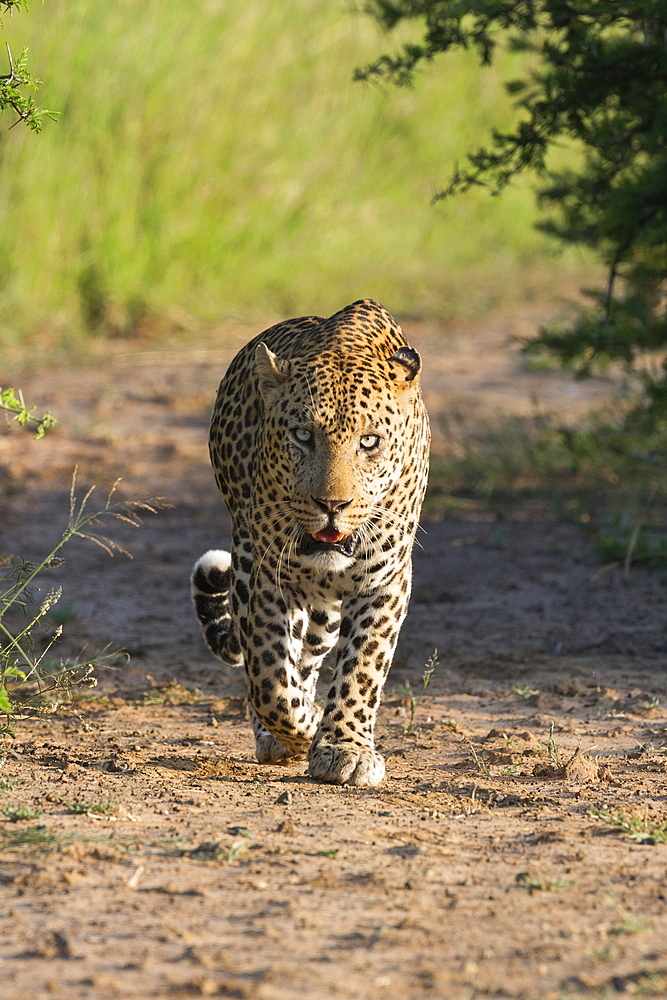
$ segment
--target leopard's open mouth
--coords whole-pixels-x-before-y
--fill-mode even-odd
[[[317,535],[305,534],[299,543],[298,554],[305,555],[328,552],[338,552],[347,557],[353,557],[358,541],[358,537],[356,532],[349,535],[343,535],[332,529],[326,529],[317,533]]]

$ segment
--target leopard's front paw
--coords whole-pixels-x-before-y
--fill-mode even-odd
[[[324,740],[313,745],[309,753],[309,764],[308,773],[315,779],[332,783],[360,786],[372,786],[380,784],[385,776],[385,759],[371,747],[359,747],[349,744],[332,743]]]
[[[305,754],[300,754],[288,749],[268,731],[264,731],[256,736],[256,755],[258,762],[262,764],[271,763],[287,763],[304,758]]]

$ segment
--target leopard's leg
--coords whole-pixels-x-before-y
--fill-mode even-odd
[[[210,650],[220,659],[232,666],[241,666],[244,662],[239,639],[239,622],[245,621],[247,614],[247,582],[250,576],[251,566],[250,547],[247,538],[242,531],[234,530],[232,553],[225,550],[209,550],[195,564],[191,577],[191,594],[196,613],[205,640]],[[280,761],[292,756],[291,752],[278,741],[262,724],[251,707],[250,711],[253,730],[255,735],[257,759],[263,763]]]
[[[383,780],[385,773],[384,758],[374,749],[374,727],[383,687],[392,660],[401,626],[407,610],[410,578],[409,573],[396,581],[394,586],[374,595],[348,599],[343,604],[335,678],[329,691],[323,717],[309,753],[309,774],[314,778],[328,782],[361,786],[377,785]]]
[[[296,755],[285,746],[266,728],[258,717],[250,703],[249,704],[250,717],[255,739],[255,754],[258,762],[262,764],[273,763],[286,763],[294,759]]]
[[[297,606],[288,608],[283,597],[271,595],[267,588],[257,588],[249,604],[246,653],[249,694],[254,716],[258,723],[295,757],[304,757],[317,730],[321,712],[316,703],[315,694],[319,668],[323,659],[336,643],[339,619],[336,607],[325,610]]]
[[[236,523],[234,527],[232,541],[230,595],[232,628],[237,640],[241,661],[246,667],[246,675],[248,691],[249,687],[247,664],[241,649],[248,630],[248,607],[250,583],[253,567],[253,557],[251,540],[243,524]],[[292,751],[282,744],[263,724],[255,712],[249,697],[249,707],[251,722],[255,739],[255,749],[257,760],[261,763],[275,763],[288,760],[293,757]]]
[[[291,708],[299,710],[298,728],[312,721],[311,730],[315,730],[321,716],[321,710],[315,701],[317,681],[321,662],[326,654],[335,644],[335,637],[326,636],[330,644],[318,655],[312,656],[311,647],[304,642],[297,670],[301,683],[301,694],[291,696]],[[291,750],[287,748],[283,730],[279,739],[271,733],[260,719],[249,698],[250,714],[255,735],[257,760],[261,763],[276,763],[305,759],[307,747],[304,741],[300,750]],[[294,728],[294,719],[288,717],[284,722],[289,732]],[[292,628],[298,628],[301,615],[295,614],[292,619]],[[312,629],[308,629],[307,636],[312,640],[316,636]],[[276,703],[281,696],[281,692],[276,692]],[[303,703],[297,706],[297,698]],[[276,726],[272,720],[271,727]]]

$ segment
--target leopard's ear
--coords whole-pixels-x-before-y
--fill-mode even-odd
[[[255,366],[260,391],[265,401],[269,399],[278,387],[288,380],[290,367],[289,362],[279,359],[269,349],[263,341],[255,349]]]
[[[397,389],[416,388],[419,382],[422,366],[421,358],[417,351],[408,346],[404,346],[388,359],[390,367],[390,374]]]

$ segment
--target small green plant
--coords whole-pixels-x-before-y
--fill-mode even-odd
[[[410,716],[409,722],[403,726],[403,735],[413,735],[418,731],[415,722],[415,718],[418,701],[426,690],[431,680],[439,661],[437,649],[434,649],[426,661],[421,680],[421,692],[415,693],[410,682],[399,686],[398,690],[401,695],[408,700]]]
[[[516,696],[522,700],[527,700],[532,697],[537,695],[540,693],[538,689],[529,684],[521,686],[516,685],[512,686],[512,691]]]
[[[441,725],[445,726],[455,732],[460,731],[462,727],[457,721],[450,717],[448,717],[441,720]]]
[[[409,682],[405,684],[399,685],[398,690],[399,694],[408,701],[408,705],[410,714],[410,721],[402,727],[403,735],[413,734],[416,730],[414,723],[416,708],[416,696]]]
[[[622,906],[611,886],[607,883],[607,898],[617,913],[620,918],[621,922],[615,925],[610,929],[609,933],[616,936],[626,935],[631,936],[649,928],[648,921],[642,917],[638,917],[631,913]]]
[[[618,924],[611,928],[609,933],[617,936],[626,935],[631,936],[640,932],[648,928],[648,923],[646,919],[641,917],[636,917],[628,913],[623,920]]]
[[[15,787],[19,784],[19,779],[15,778],[8,778],[0,778],[0,793],[9,791]]]
[[[632,914],[621,904],[612,885],[608,880],[603,878],[602,883],[607,901],[613,908],[620,919],[620,923],[614,924],[607,933],[617,937],[623,935],[633,935],[650,928],[650,924],[646,918]],[[615,958],[619,951],[615,945],[610,945],[595,957],[604,960]],[[633,984],[644,978],[642,972],[639,977],[631,976]],[[644,989],[631,990],[634,995],[644,994]],[[620,982],[616,989],[620,992],[625,992],[624,988]],[[660,974],[665,974],[663,969]],[[663,995],[663,990],[659,995]]]
[[[200,844],[195,848],[183,851],[184,856],[188,857],[194,860],[211,861],[220,861],[225,859],[226,851],[222,847],[218,841],[207,841]]]
[[[39,818],[42,814],[42,809],[33,809],[26,805],[17,805],[7,804],[2,809],[3,815],[11,822],[15,822],[30,821]]]
[[[597,950],[593,950],[589,953],[591,958],[598,962],[606,962],[615,960],[619,955],[619,948],[615,945],[607,945]]]
[[[553,764],[557,767],[561,766],[560,756],[559,751],[554,738],[554,723],[551,723],[548,736],[547,743],[542,745],[547,751],[549,757]]]
[[[38,848],[53,847],[56,838],[53,833],[42,825],[24,828],[20,827],[9,827],[4,825],[0,827],[0,845],[3,849],[20,848]]]
[[[468,747],[475,763],[476,768],[487,777],[491,777],[491,771],[489,766],[477,751],[472,741],[464,737],[464,741]]]
[[[41,416],[35,416],[36,406],[28,408],[25,402],[22,392],[13,388],[4,389],[0,388],[0,410],[6,414],[6,421],[8,426],[14,421],[20,426],[31,426],[35,433],[35,439],[41,439],[58,421],[48,410]]]
[[[229,864],[239,859],[244,852],[248,849],[253,838],[253,834],[246,828],[234,828],[236,836],[229,847],[225,847],[218,841],[211,841],[203,842],[194,849],[183,851],[183,855],[194,860],[221,862]]]
[[[35,643],[44,620],[59,601],[62,591],[60,587],[50,588],[36,608],[34,596],[37,578],[45,571],[62,563],[59,552],[73,536],[90,540],[112,555],[119,553],[130,555],[123,547],[98,530],[102,517],[110,516],[135,526],[141,523],[140,513],[154,513],[164,505],[159,501],[116,500],[118,481],[113,485],[101,509],[92,512],[88,507],[94,486],[80,500],[76,494],[76,469],[70,492],[70,507],[68,524],[59,542],[40,562],[32,562],[12,557],[4,557],[0,562],[0,712],[5,714],[7,722],[0,730],[0,734],[14,735],[8,721],[20,704],[23,708],[53,707],[65,700],[70,700],[73,688],[96,686],[95,667],[118,659],[118,653],[103,653],[93,658],[63,661],[55,669],[49,653],[62,632],[62,624],[49,631],[41,653],[35,650]]]
[[[641,816],[629,816],[622,812],[613,813],[597,808],[590,808],[589,815],[629,835],[630,838],[645,844],[662,844],[667,843],[667,819],[657,823],[650,820],[647,815]]]
[[[97,815],[105,815],[113,813],[114,807],[111,797],[109,797],[105,800],[101,800],[92,802],[87,802],[76,800],[70,803],[64,803],[66,810],[69,814],[73,814],[86,815],[90,814]]]
[[[553,891],[560,888],[568,888],[575,885],[574,881],[561,879],[546,879],[536,877],[524,871],[516,876],[516,884],[530,890],[547,891]]]

